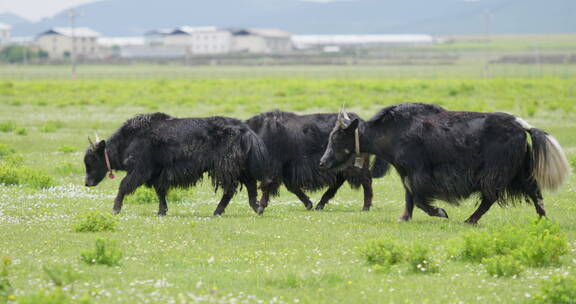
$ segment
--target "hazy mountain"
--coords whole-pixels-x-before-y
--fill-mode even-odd
[[[8,24],[13,26],[17,25],[26,24],[30,23],[30,21],[12,13],[0,13],[0,23]]]
[[[186,0],[145,1],[137,0],[109,0],[78,6],[81,15],[76,23],[80,26],[88,26],[108,36],[130,36],[139,35],[148,30],[162,28],[170,28],[182,25],[215,25],[221,27],[272,27],[284,29],[298,34],[359,33],[410,33],[455,34],[480,33],[484,32],[485,20],[490,19],[490,31],[496,33],[576,33],[576,0],[405,0],[401,1],[389,0],[355,0],[327,2],[310,2],[299,0],[212,0],[208,1]],[[14,35],[35,35],[51,27],[68,25],[67,13],[63,12],[51,18],[45,19],[35,23],[23,24],[14,27]]]

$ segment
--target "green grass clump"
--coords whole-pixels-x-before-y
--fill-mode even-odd
[[[4,133],[11,132],[15,129],[16,129],[16,124],[12,121],[3,121],[1,122],[0,123],[0,132],[6,132]]]
[[[535,294],[533,298],[533,303],[552,304],[572,304],[576,303],[576,277],[572,275],[568,276],[555,276],[548,280],[543,281],[539,293]]]
[[[95,212],[91,212],[83,216],[82,216],[78,222],[74,224],[73,230],[76,232],[97,232],[114,231],[116,227],[116,221],[114,217],[109,214],[104,214]]]
[[[55,120],[51,120],[53,121],[48,121],[41,125],[39,130],[43,133],[50,133],[54,132],[63,127],[64,127],[65,124],[61,121]]]
[[[56,289],[38,291],[37,293],[28,295],[18,298],[18,304],[36,304],[40,303],[45,304],[60,304],[83,303],[91,303],[83,299],[74,300],[60,288],[54,288]]]
[[[16,150],[9,145],[8,144],[0,143],[0,160],[1,160],[7,156],[14,154],[15,154]]]
[[[115,266],[119,265],[123,254],[121,250],[117,247],[116,242],[108,240],[97,239],[95,243],[95,249],[82,252],[81,255],[81,260],[85,263],[91,265],[98,265]]]
[[[369,242],[366,246],[360,249],[360,254],[365,260],[369,265],[390,266],[397,264],[401,262],[404,256],[404,248],[399,245],[395,242],[391,240],[374,240]]]
[[[55,168],[55,171],[61,176],[63,176],[78,175],[83,173],[83,169],[80,167],[71,163],[65,163]]]
[[[417,245],[410,249],[406,259],[409,263],[411,272],[416,273],[435,273],[439,272],[440,266],[432,261],[429,255],[429,249],[420,245]]]
[[[489,258],[483,259],[482,263],[485,265],[487,271],[491,276],[500,277],[510,277],[519,275],[523,271],[524,267],[518,259],[513,256],[507,255],[502,255]]]
[[[158,203],[158,198],[154,189],[146,187],[140,187],[132,194],[126,197],[124,202],[127,204],[143,204]],[[184,200],[190,194],[192,190],[190,189],[185,190],[181,189],[171,189],[166,197],[167,201],[171,203],[180,202]]]
[[[73,146],[67,145],[62,145],[57,148],[58,152],[67,153],[72,153],[76,152],[76,150]]]
[[[16,134],[22,136],[26,136],[28,133],[27,129],[23,127],[18,127],[15,131]]]
[[[27,167],[14,165],[9,163],[0,163],[0,184],[9,185],[26,185],[33,188],[47,188],[53,186],[55,183],[53,179],[48,175],[44,172],[39,170]]]
[[[8,269],[11,263],[11,259],[5,257],[2,259],[2,263],[0,271],[0,303],[5,303],[14,296],[13,295],[14,290],[13,289],[8,277],[9,273]]]
[[[43,268],[44,272],[48,277],[51,282],[56,286],[60,287],[74,283],[75,281],[79,279],[79,273],[74,270],[70,265],[44,265]]]

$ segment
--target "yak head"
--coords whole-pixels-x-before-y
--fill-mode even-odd
[[[351,120],[345,111],[341,111],[334,127],[330,134],[327,147],[320,161],[319,165],[321,169],[338,169],[346,167],[351,163],[355,154],[355,142],[356,130],[359,125],[359,119],[356,118]]]
[[[97,138],[97,142],[93,144],[92,139],[88,138],[90,144],[85,154],[84,158],[84,162],[86,171],[85,184],[88,187],[92,187],[98,185],[106,175],[107,171],[107,168],[104,154],[105,150],[106,142]]]

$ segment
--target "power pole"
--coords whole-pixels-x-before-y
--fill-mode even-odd
[[[485,10],[483,15],[484,17],[484,31],[485,51],[484,58],[485,56],[484,71],[483,70],[485,79],[486,78],[490,78],[489,64],[490,56],[491,31],[491,26],[492,18],[493,16],[491,11],[487,9],[488,10]]]
[[[72,79],[76,79],[76,46],[75,28],[76,22],[76,18],[78,15],[78,13],[75,8],[71,8],[68,14],[70,24],[71,34],[72,45],[71,54],[71,75]]]

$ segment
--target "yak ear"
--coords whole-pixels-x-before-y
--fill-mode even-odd
[[[106,146],[106,144],[105,140],[100,140],[95,146],[95,147],[94,151],[98,153],[103,153]]]
[[[354,129],[358,128],[359,123],[359,119],[357,118],[356,118],[350,122],[346,128],[346,130],[356,130]]]

